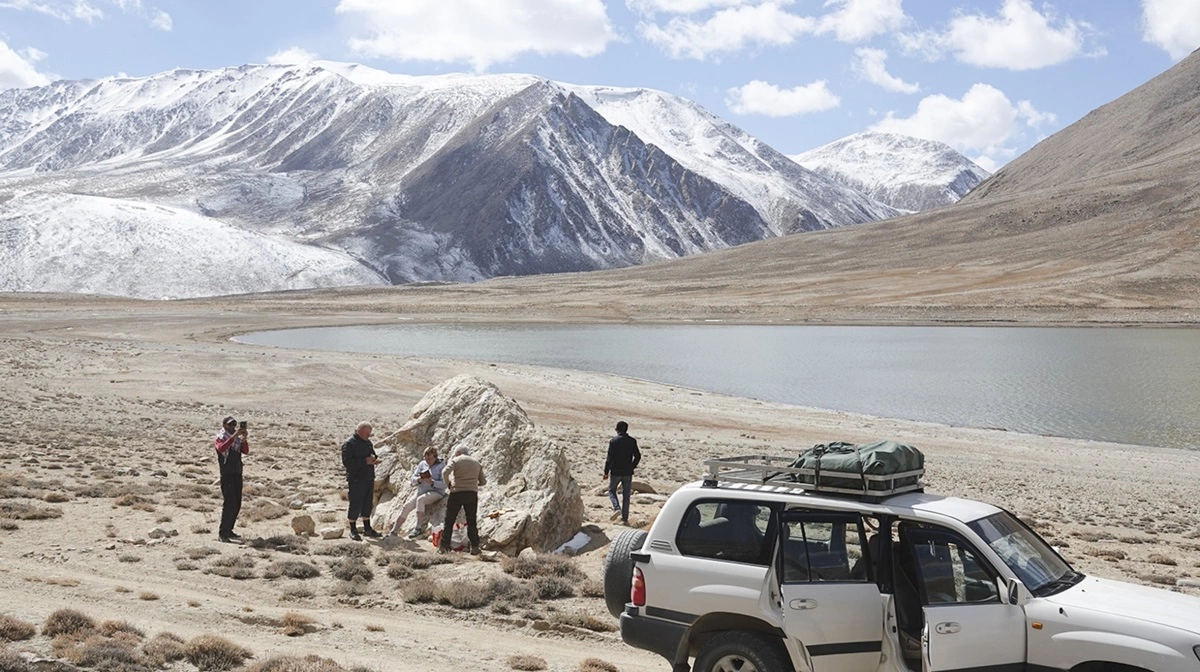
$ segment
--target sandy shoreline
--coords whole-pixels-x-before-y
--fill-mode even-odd
[[[453,633],[472,641],[469,650],[438,643],[439,655],[462,667],[505,670],[507,654],[528,651],[547,660],[550,669],[574,670],[585,656],[610,661],[623,670],[665,669],[665,662],[622,645],[615,633],[534,631],[531,619],[403,603],[392,580],[380,575],[356,605],[332,593],[333,578],[313,579],[315,596],[294,604],[281,599],[284,585],[263,579],[240,581],[176,568],[177,558],[192,547],[215,546],[215,514],[186,507],[179,489],[216,480],[207,442],[226,412],[250,419],[257,441],[246,474],[264,498],[290,493],[340,507],[336,448],[359,419],[373,420],[382,436],[403,424],[411,407],[431,386],[463,372],[491,382],[520,403],[542,430],[566,447],[595,527],[615,535],[602,498],[590,494],[600,481],[602,445],[616,419],[626,419],[646,451],[642,477],[664,492],[699,476],[703,458],[734,454],[789,454],[821,441],[893,438],[915,444],[928,454],[928,490],[989,500],[1033,521],[1079,569],[1102,576],[1165,585],[1200,575],[1200,452],[1127,446],[895,420],[750,400],[606,375],[523,366],[267,348],[228,340],[234,334],[291,327],[391,323],[415,313],[361,302],[339,308],[332,298],[316,303],[284,297],[167,303],[15,296],[0,299],[0,426],[6,430],[3,476],[26,479],[14,501],[61,508],[62,518],[16,521],[16,530],[0,530],[0,589],[9,615],[40,623],[52,610],[72,604],[101,618],[123,618],[149,631],[219,632],[264,656],[275,651],[311,652],[380,669],[405,669],[404,660],[427,655],[429,642]],[[296,641],[245,615],[276,615],[288,610],[309,612],[322,627]],[[113,498],[79,494],[96,482],[148,489],[149,511],[118,505]],[[558,612],[606,614],[600,599],[577,597],[539,608],[547,618]],[[495,321],[502,307],[422,315],[428,320]],[[289,533],[288,516],[245,523],[245,533],[266,536]],[[180,535],[154,547],[135,543],[157,524],[177,528]],[[579,565],[596,578],[603,549],[581,556]],[[484,575],[496,567],[479,563],[454,566],[462,576]],[[608,316],[565,312],[560,321],[598,321]],[[66,492],[67,501],[44,504],[46,492]],[[526,320],[553,320],[552,312],[520,313]],[[130,553],[140,556],[136,564],[120,561]],[[637,506],[648,517],[654,505]],[[145,591],[161,599],[137,599]]]

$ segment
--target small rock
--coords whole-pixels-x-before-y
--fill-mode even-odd
[[[329,527],[323,528],[318,532],[323,539],[338,539],[342,537],[345,531],[345,527]]]
[[[549,621],[543,620],[536,620],[532,622],[531,627],[536,631],[546,631],[550,630],[552,625]]]
[[[103,548],[106,550],[115,550],[117,546],[116,545],[115,543],[110,543]]]
[[[316,532],[315,521],[310,515],[300,515],[294,517],[291,522],[291,526],[295,534],[307,536],[314,536]]]
[[[289,503],[289,508],[295,510],[303,509],[305,505],[304,500],[294,500]]]
[[[153,477],[162,478],[168,478],[168,472],[164,470],[157,470],[151,473]]]
[[[1196,579],[1180,578],[1176,580],[1176,586],[1185,587],[1200,588],[1200,580]]]
[[[169,537],[177,536],[178,534],[177,530],[159,527],[155,527],[149,532],[147,536],[152,539],[163,539]]]
[[[537,554],[532,547],[526,547],[518,553],[517,557],[522,560],[529,561],[533,560],[537,558]]]

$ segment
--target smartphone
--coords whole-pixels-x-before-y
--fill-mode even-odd
[[[245,430],[247,427],[247,421],[244,421],[244,420],[239,422],[239,430]]]

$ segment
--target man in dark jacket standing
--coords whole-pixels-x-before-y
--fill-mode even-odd
[[[641,454],[636,440],[627,434],[628,424],[621,420],[616,426],[617,435],[610,440],[604,468],[604,478],[609,480],[609,488],[608,492],[613,510],[620,511],[622,523],[628,525],[632,479],[634,471],[640,462]],[[619,503],[615,492],[619,483],[622,488],[622,497]]]
[[[220,483],[223,501],[221,520],[218,535],[220,540],[225,543],[241,537],[232,530],[240,511],[242,502],[243,480],[243,468],[242,455],[250,453],[245,422],[239,427],[236,419],[230,416],[223,420],[221,432],[216,436],[214,444],[218,459],[220,471]]]
[[[345,468],[348,484],[348,509],[347,516],[352,540],[362,541],[356,525],[356,519],[361,518],[363,522],[363,534],[369,537],[382,536],[370,526],[370,516],[372,512],[375,475],[375,466],[381,462],[376,455],[371,441],[372,427],[369,423],[363,422],[358,425],[354,434],[343,445],[341,449],[342,462]]]

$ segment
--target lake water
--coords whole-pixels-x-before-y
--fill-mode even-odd
[[[256,333],[237,338],[242,342],[283,347],[519,363],[609,373],[757,399],[906,419],[1127,443],[1200,449],[1200,330],[1184,329],[677,325],[487,325],[413,324],[303,329]]]

